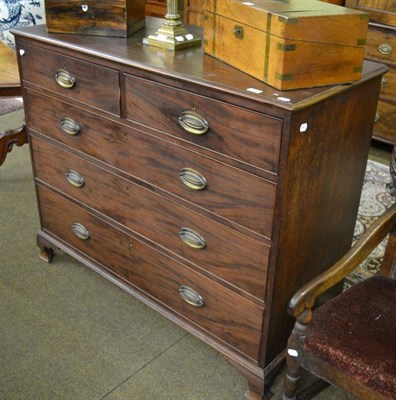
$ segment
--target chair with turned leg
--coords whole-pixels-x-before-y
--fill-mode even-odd
[[[287,374],[285,378],[283,400],[296,399],[296,392],[301,370],[304,369],[326,381],[361,399],[373,400],[388,399],[396,399],[396,209],[396,203],[374,223],[339,261],[326,271],[302,287],[292,298],[287,311],[297,320],[288,342],[287,353]],[[318,297],[340,281],[361,263],[382,240],[390,233],[380,274],[360,282],[314,310],[315,301]],[[396,151],[394,147],[391,168],[393,188],[396,188]]]

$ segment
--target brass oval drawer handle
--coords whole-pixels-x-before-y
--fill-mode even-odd
[[[178,121],[180,125],[183,129],[189,133],[197,135],[201,135],[206,133],[209,128],[209,124],[206,118],[200,114],[195,111],[191,110],[184,110],[179,114]]]
[[[179,287],[179,293],[183,300],[185,301],[189,304],[195,307],[203,307],[205,303],[203,297],[196,291],[187,286],[183,285]]]
[[[179,177],[183,184],[189,188],[197,191],[202,190],[207,186],[207,181],[205,177],[199,172],[193,169],[189,168],[182,168],[179,172]]]
[[[89,239],[90,235],[90,234],[87,228],[83,225],[77,222],[73,222],[71,227],[73,232],[78,238],[82,240],[86,240]]]
[[[378,47],[378,51],[382,54],[384,55],[388,55],[392,53],[392,49],[393,50],[391,45],[387,43],[383,43]]]
[[[189,228],[184,227],[180,229],[179,234],[180,239],[187,245],[192,248],[197,249],[203,249],[206,245],[205,239],[198,233],[195,231]]]
[[[62,131],[67,134],[72,136],[77,135],[80,131],[80,127],[77,122],[70,118],[66,117],[60,121],[60,126]]]
[[[67,70],[63,69],[58,69],[55,74],[55,80],[58,84],[60,86],[63,88],[67,89],[71,89],[75,84],[75,79]]]
[[[81,174],[76,171],[72,170],[68,170],[66,173],[66,178],[67,180],[72,186],[80,188],[84,186],[85,182],[84,179]]]

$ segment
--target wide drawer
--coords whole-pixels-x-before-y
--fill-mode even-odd
[[[356,9],[365,12],[369,14],[370,20],[376,23],[388,25],[392,26],[396,26],[396,6],[394,0],[345,0],[345,7],[355,8]]]
[[[396,140],[396,104],[385,101],[379,100],[378,105],[374,127],[374,135],[387,142],[391,144],[394,144]]]
[[[177,89],[132,76],[125,75],[126,93],[127,119],[195,144],[226,156],[263,169],[273,173],[278,171],[279,154],[281,137],[282,121],[277,119],[185,91]]]
[[[104,266],[128,282],[144,291],[164,305],[245,354],[254,359],[258,359],[258,353],[263,312],[262,308],[239,296],[207,278],[107,224],[75,205],[48,190],[38,186],[42,228],[64,241]],[[185,295],[194,305],[187,303],[178,293],[182,287],[185,291]]]
[[[368,33],[366,49],[365,58],[371,59],[388,63],[396,64],[396,33],[389,30],[372,29],[374,28],[370,27]]]
[[[29,90],[26,94],[29,128],[44,134],[107,163],[127,173],[146,181],[214,213],[263,235],[270,235],[272,226],[275,192],[275,185],[263,179],[170,143],[104,119],[87,112]],[[40,111],[46,109],[45,115]]]
[[[250,238],[236,231],[166,199],[161,196],[130,181],[108,172],[68,152],[64,151],[37,138],[31,137],[36,176],[40,180],[102,213],[208,272],[263,300],[265,287],[269,251],[269,247],[261,242]]]
[[[24,82],[28,82],[57,93],[72,99],[119,116],[120,114],[120,100],[119,77],[118,71],[96,65],[92,63],[80,60],[47,50],[21,43],[20,48],[20,58],[22,66],[22,78]]]
[[[396,102],[396,65],[394,68],[390,68],[388,72],[382,77],[381,84],[380,99],[385,100]]]

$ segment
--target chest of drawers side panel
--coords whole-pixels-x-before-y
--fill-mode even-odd
[[[377,77],[340,95],[324,101],[293,115],[291,122],[286,159],[277,199],[277,204],[280,209],[277,219],[280,224],[279,241],[273,244],[277,249],[276,259],[271,265],[269,284],[272,290],[267,289],[267,306],[271,311],[266,316],[266,325],[264,336],[268,333],[267,352],[267,360],[271,360],[282,351],[282,346],[292,328],[293,319],[283,314],[292,295],[306,282],[316,276],[329,267],[350,248],[357,214],[379,91],[381,77]],[[307,131],[300,132],[301,125],[307,123]]]

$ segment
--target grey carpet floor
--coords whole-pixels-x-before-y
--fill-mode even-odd
[[[35,238],[39,225],[28,146],[12,150],[0,170],[0,350],[0,400],[7,400],[175,400],[241,400],[247,388],[247,382],[222,356],[163,317],[62,252],[57,253],[53,262],[48,264],[39,259]],[[329,388],[314,398],[318,400],[347,399],[353,398],[335,388]],[[272,399],[280,399],[282,372],[272,388]]]

